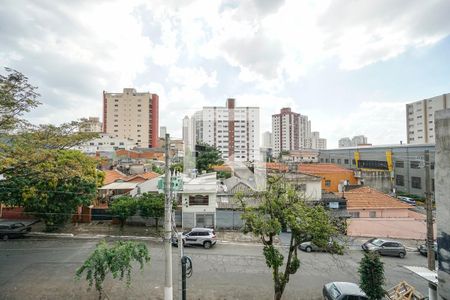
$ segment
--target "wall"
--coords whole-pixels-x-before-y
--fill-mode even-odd
[[[352,185],[356,185],[358,182],[356,178],[354,176],[353,171],[341,171],[343,172],[324,173],[316,172],[313,174],[319,176],[323,177],[322,181],[321,186],[322,189],[328,192],[338,192],[338,185],[344,180],[348,180],[351,186]],[[326,181],[330,179],[330,185],[328,188],[326,185]]]
[[[348,213],[355,212],[359,212],[360,214],[360,218],[370,218],[370,212],[376,211],[376,218],[408,218],[410,217],[408,209],[347,209]]]
[[[436,142],[436,149],[435,188],[436,211],[438,252],[438,293],[441,299],[450,299],[450,221],[450,203],[449,199],[450,191],[450,109],[440,111],[435,114]]]
[[[219,229],[238,229],[242,228],[243,224],[243,222],[240,217],[242,215],[242,211],[228,210],[217,210],[216,215],[216,228]]]

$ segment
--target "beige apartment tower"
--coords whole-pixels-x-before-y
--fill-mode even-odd
[[[436,111],[450,108],[450,93],[414,102],[406,105],[407,139],[407,144],[422,144],[435,143],[435,131],[434,116]]]
[[[111,93],[103,92],[103,132],[111,134],[119,138],[128,139],[132,139],[137,147],[148,148],[158,147],[159,111],[158,112],[159,103],[159,99],[158,95],[147,92],[139,93],[133,88],[124,88],[122,93]]]

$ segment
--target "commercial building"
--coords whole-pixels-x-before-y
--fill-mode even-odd
[[[450,108],[450,93],[414,102],[406,105],[406,114],[407,144],[422,144],[435,143],[435,131],[434,116],[436,111],[444,109]]]
[[[386,193],[388,193],[394,190],[410,194],[414,194],[420,196],[425,196],[425,179],[424,154],[427,149],[430,154],[431,179],[432,191],[434,191],[434,160],[435,148],[434,144],[410,145],[400,144],[398,145],[353,147],[342,149],[319,150],[319,161],[322,163],[330,163],[339,165],[356,171],[355,176],[364,182],[364,184],[375,188]]]
[[[303,148],[307,148],[307,139],[311,137],[311,123],[308,119],[308,117],[291,111],[291,108],[282,108],[279,114],[272,115],[273,150],[274,156],[278,156],[282,151],[298,150]]]
[[[191,124],[184,126],[183,131],[186,129],[190,130],[194,138],[184,142],[192,148],[190,149],[195,149],[195,144],[205,143],[214,146],[220,150],[224,160],[239,161],[251,161],[258,160],[260,152],[259,149],[260,142],[259,123],[259,107],[237,107],[235,99],[227,99],[225,107],[209,106],[194,114],[191,120]],[[184,133],[185,137],[189,137],[189,133]],[[187,122],[184,119],[183,123]]]
[[[88,118],[81,118],[80,120],[79,131],[82,132],[89,132],[98,133],[102,132],[102,123],[100,122],[98,117],[90,117]]]
[[[103,132],[112,134],[119,138],[133,139],[136,146],[148,148],[157,147],[158,143],[159,115],[159,98],[157,94],[152,94],[148,92],[138,93],[134,88],[124,88],[122,93],[111,93],[103,92]]]

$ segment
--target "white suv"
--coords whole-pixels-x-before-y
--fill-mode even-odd
[[[207,228],[194,228],[188,232],[184,232],[182,235],[183,245],[197,245],[202,246],[206,249],[208,249],[215,245],[217,241],[216,239],[216,235],[213,229]],[[177,246],[178,244],[178,240],[177,236],[173,236],[172,241],[172,245]]]

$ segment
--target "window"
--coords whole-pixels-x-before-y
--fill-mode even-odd
[[[344,163],[347,164],[349,164],[349,159],[344,159]]]
[[[330,187],[331,185],[331,181],[329,180],[325,180],[325,185],[326,187]]]
[[[306,184],[297,184],[295,187],[296,190],[298,191],[305,192],[306,190]]]
[[[324,161],[324,159],[322,158],[320,158],[320,162],[323,163]]]
[[[359,218],[360,217],[360,213],[358,212],[349,212],[352,219],[353,218]]]
[[[419,177],[411,177],[411,184],[412,188],[421,189],[421,178]]]
[[[404,168],[404,161],[395,161],[395,167],[398,168]]]
[[[209,199],[208,195],[191,195],[193,196],[189,196],[189,205],[209,205]]]
[[[404,176],[402,175],[396,175],[396,185],[399,186],[404,186]]]
[[[376,211],[370,211],[369,213],[369,217],[372,218],[376,218]]]
[[[435,163],[433,162],[431,162],[430,167],[431,170],[434,170]]]
[[[340,164],[341,164],[341,159],[337,159],[337,163]]]
[[[410,167],[413,169],[419,169],[420,167],[420,162],[418,161],[411,161],[410,163]]]
[[[356,163],[355,159],[352,159],[352,165],[356,165]]]
[[[329,163],[329,159],[327,157],[326,162],[327,163]]]
[[[331,163],[334,163],[335,161],[335,159],[333,157],[331,160]]]

